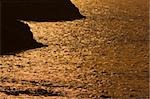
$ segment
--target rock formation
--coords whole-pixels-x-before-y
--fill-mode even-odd
[[[85,18],[79,12],[78,8],[74,7],[76,6],[72,4],[70,0],[14,0],[16,1],[10,0],[2,0],[1,14],[1,45],[0,54],[2,54],[9,53],[32,48],[41,47],[42,45],[42,44],[37,42],[33,39],[33,35],[28,25],[23,23],[17,20],[23,20],[42,21],[59,21],[72,20],[76,19]]]

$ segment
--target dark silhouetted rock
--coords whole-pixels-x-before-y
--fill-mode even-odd
[[[44,46],[42,44],[37,42],[33,39],[33,35],[28,25],[18,21],[13,20],[9,20],[9,22],[8,23],[4,23],[2,26],[1,42],[1,54],[9,54],[11,52],[15,52],[23,50],[30,49]],[[3,21],[2,22],[3,24]]]
[[[79,8],[76,8],[74,4],[72,4],[70,0],[3,0],[2,5],[3,14],[8,20],[8,17],[20,19],[26,20],[41,21],[52,21],[67,20],[71,20],[83,18],[85,17],[81,15],[78,9]]]
[[[23,20],[42,21],[59,21],[72,20],[76,19],[85,18],[79,12],[78,8],[74,7],[76,6],[72,4],[70,0],[2,0],[1,3],[1,18],[2,22],[1,23],[2,27],[1,28],[1,47],[0,54],[2,54],[20,51],[20,50],[24,50],[43,46],[42,44],[37,42],[33,39],[33,35],[28,25],[23,23],[17,20]]]

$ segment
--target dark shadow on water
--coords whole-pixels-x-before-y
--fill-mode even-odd
[[[56,85],[51,83],[48,81],[38,81],[30,80],[32,81],[28,80],[30,81],[26,80],[22,80],[12,79],[5,77],[3,78],[2,76],[0,79],[0,83],[8,83],[15,84],[19,84],[27,86],[31,86],[29,85],[35,86],[32,88],[18,88],[7,86],[0,86],[0,92],[4,93],[8,95],[13,95],[17,96],[23,94],[29,95],[32,96],[64,96],[63,93],[55,91],[52,91],[53,88],[58,87],[58,88],[63,87],[68,87],[68,86],[57,84]],[[41,88],[37,88],[35,89],[34,87],[36,86],[40,86],[44,87],[44,89],[40,87]]]
[[[23,80],[11,79],[7,77],[1,77],[0,79],[0,83],[6,83],[4,82],[17,84],[26,85],[38,86],[49,87],[54,87],[52,88],[56,87],[60,87],[58,88],[63,87],[72,87],[70,85],[66,85],[62,84],[64,85],[60,84],[55,84],[57,83],[54,84],[48,81],[41,80],[41,81],[27,80]]]
[[[9,86],[0,86],[0,92],[2,92],[8,95],[11,95],[18,96],[22,94],[28,95],[31,96],[63,96],[63,94],[59,92],[54,92],[50,90],[51,91],[43,89],[42,88],[34,89],[29,88],[25,89],[17,88],[13,88]]]
[[[23,51],[24,50],[35,48],[43,47],[44,45],[35,41],[33,38],[33,35],[31,31],[30,32],[30,28],[28,25],[18,21],[16,20],[28,20],[41,22],[42,21],[47,21],[51,22],[60,21],[71,21],[77,19],[85,18],[85,17],[81,15],[78,9],[72,4],[70,0],[2,0],[1,3],[2,7],[1,8],[1,21],[2,19],[1,24],[1,51],[0,49],[2,55],[7,53]]]

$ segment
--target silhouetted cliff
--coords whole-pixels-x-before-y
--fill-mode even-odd
[[[70,0],[14,0],[3,0],[2,5],[2,10],[4,18],[8,18],[7,19],[11,17],[11,18],[27,20],[42,21],[52,21],[67,20],[71,20],[83,18],[84,16],[81,15],[78,9],[79,8],[76,8],[74,4],[72,4]]]
[[[59,21],[72,20],[76,19],[85,18],[79,12],[78,8],[74,7],[76,6],[72,4],[70,0],[2,0],[1,2],[2,7],[1,8],[1,26],[2,24],[1,31],[1,51],[0,49],[1,54],[9,53],[27,49],[39,47],[44,46],[33,39],[33,35],[28,25],[21,22],[18,20],[23,20],[42,21]]]

